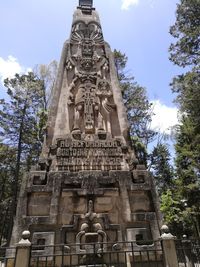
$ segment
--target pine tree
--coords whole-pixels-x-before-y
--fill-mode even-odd
[[[141,164],[147,164],[147,145],[155,138],[156,134],[153,130],[150,129],[151,120],[152,112],[152,105],[148,100],[145,88],[139,85],[134,79],[135,78],[127,74],[126,68],[128,59],[126,55],[120,52],[121,51],[114,50],[115,64],[118,76],[122,90],[122,94],[127,111],[128,118],[130,126],[130,133],[133,143],[134,148],[138,159]]]
[[[193,122],[189,116],[183,116],[181,124],[178,129],[175,148],[176,150],[176,170],[177,180],[176,182],[179,193],[179,198],[180,202],[184,202],[184,206],[182,206],[182,213],[183,221],[185,225],[185,231],[190,232],[190,229],[194,229],[192,234],[199,237],[200,235],[200,210],[199,206],[200,200],[200,133],[195,126]]]
[[[9,228],[8,227],[10,219],[10,208],[12,200],[12,184],[14,180],[15,166],[14,161],[15,163],[15,159],[16,149],[10,147],[10,146],[0,143],[0,216],[1,220],[0,229],[0,245],[3,244],[4,240],[6,240],[8,233]]]
[[[22,167],[26,167],[26,170],[30,169],[30,165],[38,159],[41,149],[42,139],[41,141],[43,124],[41,121],[45,121],[43,117],[44,103],[44,98],[45,90],[43,80],[37,79],[33,73],[27,73],[29,74],[22,75],[16,74],[14,79],[5,79],[5,85],[9,97],[9,101],[1,100],[0,105],[0,135],[4,143],[15,149],[14,171],[15,169],[12,185],[12,195],[10,215],[11,219],[9,226],[8,241],[11,235],[13,220],[15,214],[20,181],[22,173]]]
[[[181,67],[187,67],[187,72],[174,78],[172,84],[172,89],[175,94],[176,92],[176,102],[179,106],[182,116],[179,127],[177,127],[176,142],[175,148],[176,154],[176,191],[174,195],[179,202],[179,206],[180,210],[179,217],[182,221],[179,220],[180,227],[184,226],[184,231],[188,231],[189,234],[193,235],[200,236],[200,210],[199,206],[200,196],[200,117],[200,38],[200,4],[199,0],[181,0],[177,6],[176,19],[175,24],[171,27],[170,31],[172,35],[177,41],[170,46],[170,58],[173,63]],[[192,225],[193,232],[189,231]]]
[[[182,67],[189,66],[195,66],[200,64],[199,55],[200,57],[200,42],[199,38],[200,34],[200,4],[199,0],[180,0],[180,2],[177,6],[176,17],[176,21],[174,25],[170,29],[171,35],[178,41],[170,45],[170,59],[175,64]]]
[[[153,175],[156,187],[157,190],[160,196],[167,191],[167,190],[172,188],[174,183],[173,182],[174,175],[173,168],[171,164],[171,156],[168,148],[166,144],[160,143],[158,143],[154,148],[149,157],[150,159],[150,169]]]

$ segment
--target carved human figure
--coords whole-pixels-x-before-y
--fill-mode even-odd
[[[89,219],[87,220],[92,221],[97,217],[97,214],[94,212],[93,201],[91,200],[89,200],[88,207],[88,211],[85,215],[85,219]]]
[[[100,103],[100,107],[99,120],[98,128],[99,130],[101,126],[105,131],[105,127],[106,127],[106,131],[111,132],[111,124],[110,115],[111,113],[115,108],[116,107],[114,103],[112,103],[112,92],[110,88],[110,84],[105,80],[103,79],[98,80],[97,89],[96,93],[99,98]]]
[[[77,92],[74,98],[75,98],[74,103],[75,107],[74,112],[74,120],[73,131],[78,131],[86,133],[94,134],[98,131],[106,131],[111,132],[111,128],[110,113],[115,109],[115,105],[110,99],[112,95],[112,91],[110,90],[110,86],[108,82],[102,79],[98,81],[97,86],[89,79],[86,79],[79,87]],[[73,98],[70,94],[70,99],[72,102]]]
[[[96,85],[92,84],[91,80],[86,80],[84,83],[79,86],[77,93],[75,97],[75,105],[74,124],[73,131],[76,130],[84,131],[86,133],[94,133],[96,112],[98,112],[99,108],[99,99],[96,95],[95,90],[96,92]],[[83,124],[84,122],[84,127],[85,128],[81,129],[81,124]],[[82,123],[81,119],[83,119]]]

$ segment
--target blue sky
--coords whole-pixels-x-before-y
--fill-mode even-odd
[[[125,53],[129,57],[128,69],[135,77],[136,81],[147,89],[149,99],[152,100],[155,106],[155,115],[153,118],[152,127],[157,127],[162,132],[166,132],[168,127],[177,123],[177,111],[172,102],[174,97],[171,93],[169,84],[173,77],[182,71],[174,66],[168,59],[169,55],[168,50],[170,44],[173,40],[169,33],[169,27],[174,23],[176,6],[178,0],[94,0],[94,5],[100,14],[105,41],[108,41],[113,49],[115,48]],[[63,43],[69,37],[71,26],[73,12],[78,4],[78,0],[7,0],[0,3],[1,18],[0,29],[1,36],[0,53],[0,80],[11,75],[15,72],[22,72],[27,70],[27,68],[32,68],[37,64],[49,64],[53,59],[59,60]],[[5,96],[5,90],[0,81],[0,98]]]

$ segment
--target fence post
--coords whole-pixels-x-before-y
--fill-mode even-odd
[[[163,246],[164,255],[165,257],[165,261],[166,267],[178,267],[178,261],[175,245],[174,239],[175,241],[175,236],[172,235],[169,231],[169,230],[168,226],[164,225],[163,225],[161,229],[162,233],[161,238]]]
[[[29,267],[30,256],[31,242],[29,240],[30,236],[30,232],[28,231],[24,231],[22,234],[22,238],[16,246],[16,252],[15,267]]]

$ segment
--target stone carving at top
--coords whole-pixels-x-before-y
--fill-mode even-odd
[[[71,125],[71,129],[74,139],[81,139],[81,134],[98,134],[102,138],[106,138],[106,132],[111,134],[112,131],[111,126],[111,113],[115,111],[116,107],[113,98],[113,94],[109,80],[109,62],[106,56],[103,37],[102,30],[98,22],[92,21],[88,23],[81,21],[73,23],[70,44],[70,53],[67,59],[66,68],[70,77],[73,77],[70,84],[68,98],[69,112],[73,114],[73,125]]]
[[[90,22],[88,25],[84,22],[76,22],[72,27],[72,32],[70,41],[71,45],[71,53],[68,63],[67,61],[67,66],[68,70],[75,67],[75,73],[89,73],[92,75],[96,75],[105,77],[105,70],[108,69],[108,62],[104,55],[104,50],[103,43],[104,43],[102,31],[100,26],[95,22]]]
[[[72,26],[71,41],[72,43],[76,43],[83,44],[83,47],[85,42],[90,42],[90,46],[92,44],[103,44],[104,40],[103,39],[103,35],[102,30],[99,24],[95,22],[91,22],[87,24],[85,22],[81,21],[76,23]]]
[[[74,15],[70,40],[65,43],[61,64],[62,75],[58,75],[58,91],[55,90],[55,104],[50,122],[52,126],[49,131],[49,137],[53,136],[53,143],[50,148],[51,168],[55,170],[75,172],[83,170],[127,170],[135,167],[136,161],[134,153],[129,146],[127,117],[124,109],[123,102],[114,64],[114,60],[109,46],[104,40],[99,18],[97,12],[90,6],[90,13],[84,11],[90,1],[82,1]]]

